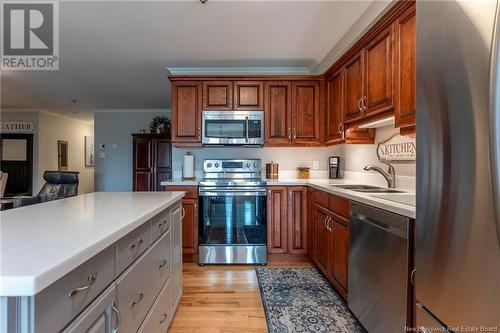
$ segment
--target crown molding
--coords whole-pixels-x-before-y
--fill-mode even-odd
[[[167,67],[166,69],[169,75],[250,75],[290,75],[310,75],[312,71],[307,67]]]

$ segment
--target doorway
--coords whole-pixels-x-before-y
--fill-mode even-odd
[[[33,134],[12,134],[0,134],[0,167],[1,171],[7,173],[8,177],[4,197],[21,196],[32,196],[33,186]]]

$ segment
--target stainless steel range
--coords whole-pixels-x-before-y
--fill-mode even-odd
[[[266,248],[267,240],[266,207],[266,183],[261,177],[261,161],[257,159],[243,159],[239,160],[204,160],[203,168],[205,176],[199,183],[200,209],[199,238],[199,264],[267,264],[267,252]]]

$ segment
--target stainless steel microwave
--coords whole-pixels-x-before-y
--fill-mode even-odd
[[[216,145],[262,146],[264,143],[264,111],[202,111],[202,144],[206,146]]]

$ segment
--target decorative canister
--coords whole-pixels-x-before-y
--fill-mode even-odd
[[[298,178],[301,179],[309,179],[310,177],[310,168],[308,167],[298,167],[297,170]]]
[[[279,164],[271,161],[271,163],[267,163],[266,166],[266,178],[269,179],[278,179],[279,168]]]

